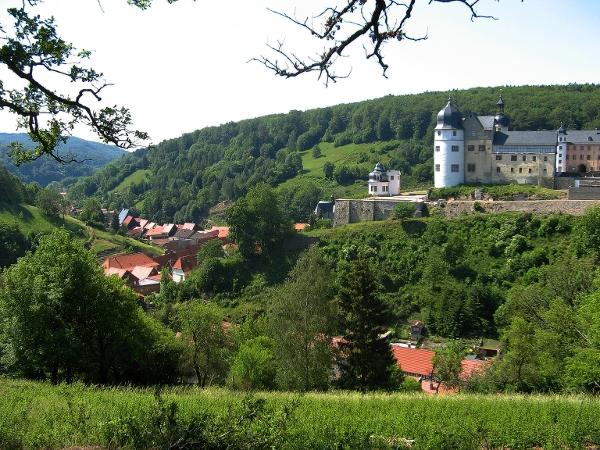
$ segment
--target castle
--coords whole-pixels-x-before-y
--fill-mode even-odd
[[[501,95],[496,105],[496,116],[482,116],[472,113],[464,117],[450,97],[447,104],[437,115],[437,124],[434,131],[434,184],[436,188],[447,187],[465,183],[483,183],[488,184],[514,182],[524,184],[535,184],[553,187],[554,177],[562,173],[582,173],[600,170],[600,132],[596,130],[569,131],[562,126],[556,131],[523,131],[509,130],[510,121],[504,110],[505,104]]]

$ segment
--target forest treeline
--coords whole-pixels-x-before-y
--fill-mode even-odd
[[[446,104],[448,92],[428,92],[415,95],[389,96],[378,99],[305,111],[295,111],[204,128],[160,143],[155,147],[130,154],[76,183],[69,192],[75,200],[95,195],[111,208],[137,206],[142,215],[159,222],[199,221],[207,215],[210,207],[223,200],[234,200],[246,194],[250,187],[262,182],[275,186],[303,172],[301,152],[311,149],[320,142],[332,142],[336,147],[352,143],[370,143],[378,141],[398,141],[388,153],[390,165],[402,171],[407,180],[426,182],[431,180],[432,134],[437,112]],[[568,85],[564,86],[535,86],[503,87],[502,92],[513,128],[526,130],[557,129],[561,121],[569,128],[575,129],[600,127],[600,85]],[[494,114],[500,87],[453,91],[452,95],[463,114],[474,112],[481,114]],[[125,178],[141,168],[146,170],[146,176],[126,189],[114,190]],[[340,182],[348,182],[348,173],[351,178],[365,175],[351,167],[338,168]]]

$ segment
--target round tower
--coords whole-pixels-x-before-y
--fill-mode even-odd
[[[567,164],[566,160],[567,148],[567,131],[562,122],[557,132],[557,146],[555,166],[556,173],[562,173],[567,172]]]
[[[450,97],[446,106],[437,114],[437,125],[434,131],[434,186],[437,188],[453,186],[464,183],[465,176],[464,133],[462,123],[462,115]]]

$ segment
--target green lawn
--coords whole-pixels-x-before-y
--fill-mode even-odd
[[[476,395],[366,394],[342,392],[320,393],[256,393],[250,396],[246,393],[212,388],[203,390],[195,387],[166,388],[158,401],[155,389],[113,388],[86,387],[82,384],[53,386],[49,384],[0,378],[0,449],[57,449],[99,446],[103,448],[226,448],[234,449],[271,448],[296,449],[402,449],[410,439],[413,449],[595,449],[600,443],[600,402],[598,398],[571,396]]]
[[[324,198],[333,194],[337,198],[361,198],[367,196],[367,180],[360,180],[346,186],[342,186],[333,181],[324,179],[323,167],[326,162],[332,162],[335,166],[360,164],[371,169],[381,152],[384,146],[390,146],[390,142],[378,142],[366,144],[349,144],[344,146],[336,147],[331,143],[318,143],[321,150],[321,157],[313,158],[312,150],[301,151],[304,172],[278,186],[283,187],[294,187],[309,182],[318,186],[322,189]],[[383,153],[381,160],[385,166],[389,161],[389,157]]]
[[[37,207],[25,204],[11,205],[0,203],[0,222],[17,223],[22,233],[26,235],[33,233],[49,233],[58,228],[63,227],[74,233],[74,235],[88,242],[92,236],[90,249],[95,253],[110,249],[120,252],[131,250],[143,252],[150,255],[156,255],[164,253],[161,248],[144,243],[129,237],[122,236],[89,227],[79,220],[67,215],[56,218],[50,218],[44,215]]]
[[[139,169],[134,172],[122,180],[111,192],[115,192],[120,191],[134,184],[137,184],[141,182],[146,178],[148,171],[147,169]]]

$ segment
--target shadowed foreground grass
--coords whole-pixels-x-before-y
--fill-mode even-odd
[[[155,389],[117,388],[92,388],[77,384],[57,386],[41,383],[0,378],[0,449],[61,448],[77,446],[98,446],[102,448],[272,448],[314,449],[335,448],[405,448],[410,445],[417,449],[537,449],[596,448],[600,443],[600,400],[587,397],[545,396],[432,396],[401,394],[312,393],[303,395],[287,393],[256,393],[251,396],[223,389],[167,388],[157,396]]]

